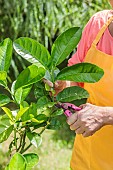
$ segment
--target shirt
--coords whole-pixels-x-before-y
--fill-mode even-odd
[[[93,15],[85,27],[83,32],[82,37],[78,45],[78,47],[76,52],[68,61],[68,66],[70,66],[79,63],[83,62],[88,50],[89,50],[90,47],[96,36],[99,31],[109,18],[113,15],[113,11],[111,10],[103,10]],[[113,55],[113,38],[110,33],[108,28],[107,28],[104,33],[99,42],[97,45],[97,49],[107,54],[112,55]]]

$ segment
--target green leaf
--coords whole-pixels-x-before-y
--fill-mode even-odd
[[[65,68],[58,74],[56,79],[59,80],[66,80],[78,82],[83,82],[94,83],[100,80],[102,77],[104,73],[102,69],[97,66],[93,64],[87,63],[81,63],[68,67]]]
[[[60,120],[60,116],[55,116],[57,117],[53,117],[50,122],[49,127],[48,125],[47,129],[58,130],[62,128],[63,128],[63,123],[65,123]]]
[[[25,99],[28,95],[29,94],[32,87],[32,85],[30,85],[26,87],[21,87],[16,90],[14,95],[15,97],[16,102],[19,104],[23,101],[25,100]]]
[[[37,102],[37,106],[38,108],[43,107],[50,102],[48,98],[45,96],[41,97]]]
[[[11,121],[12,120],[13,122],[13,116],[11,111],[9,111],[11,110],[6,107],[2,107],[2,108],[6,114],[7,114]]]
[[[10,121],[9,117],[5,114],[6,115],[0,116],[0,135],[4,130],[5,132],[5,128],[6,130],[10,125]]]
[[[21,118],[23,122],[26,121],[33,119],[32,118],[37,116],[37,105],[34,103],[32,103],[27,111],[23,114]]]
[[[46,121],[47,121],[47,116],[44,114],[40,114],[38,115],[34,118],[30,119],[33,121],[31,122],[37,122],[35,123],[40,124]]]
[[[62,108],[58,109],[54,112],[53,113],[51,116],[52,117],[58,116],[63,114],[64,112]]]
[[[5,125],[4,128],[2,128],[2,132],[0,133],[0,143],[4,142],[5,141],[8,139],[8,137],[9,137],[13,129],[13,125],[11,125],[10,127],[7,127],[7,129],[5,128]],[[3,131],[3,129],[5,130]],[[1,132],[1,129],[0,129]],[[1,127],[0,127],[1,128]]]
[[[77,45],[80,39],[82,31],[79,27],[74,27],[72,28],[71,28],[62,33],[55,41],[52,48],[52,66],[54,67],[60,64],[73,50]]]
[[[0,107],[5,105],[9,103],[10,102],[10,98],[7,96],[3,94],[0,94]]]
[[[7,38],[5,40],[0,43],[0,71],[8,71],[8,70],[10,66],[12,55],[12,43],[11,39]]]
[[[44,96],[48,96],[49,94],[49,92],[45,90],[45,86],[44,82],[40,81],[35,84],[35,88],[34,93],[35,97],[37,100]]]
[[[16,90],[21,87],[24,87],[29,86],[39,81],[44,77],[45,73],[45,72],[44,68],[40,68],[42,67],[38,68],[36,65],[32,65],[30,66],[21,72],[17,79],[16,83],[15,84],[15,90]]]
[[[36,41],[30,38],[24,37],[20,37],[22,38],[17,38],[19,39],[15,40],[14,44],[14,48],[17,53],[21,56],[28,61],[32,63],[40,62],[44,67],[48,69],[50,66],[51,61],[51,57],[48,51],[43,45]]]
[[[59,95],[56,96],[56,100],[62,102],[70,102],[74,100],[85,98],[88,98],[89,96],[88,92],[84,89],[78,86],[74,86],[66,88],[64,90],[57,94]]]
[[[71,101],[71,103],[77,106],[79,106],[86,103],[87,102],[87,98],[82,98],[82,99]]]
[[[47,117],[51,117],[50,116],[52,112],[52,109],[47,107],[45,109],[45,106],[43,110],[41,110],[41,113],[47,116]],[[40,113],[40,110],[37,110],[38,113]]]
[[[33,145],[37,148],[41,145],[42,141],[42,140],[41,136],[34,132],[33,133],[29,132],[27,132],[27,136],[30,141],[32,144]]]
[[[16,90],[15,89],[15,85],[16,81],[15,80],[12,84],[11,89],[12,95],[13,93],[12,97],[15,101],[16,100],[17,103],[19,104],[25,100],[25,99],[28,95],[29,94],[32,87],[32,85],[30,85],[26,87],[21,87]]]
[[[7,85],[7,79],[6,81],[7,76],[7,72],[5,71],[0,71],[0,85],[4,86],[5,88]]]
[[[0,133],[3,132],[6,127],[10,126],[10,121],[9,117],[5,114],[5,115],[0,116],[0,127],[3,126],[1,127],[5,127],[1,132],[1,128],[0,130]]]
[[[17,114],[16,119],[16,121],[20,119],[23,114],[30,108],[28,107],[23,107],[25,108],[21,108]]]
[[[19,153],[15,153],[11,159],[9,165],[9,170],[26,170],[26,161],[24,157],[25,156],[23,156]]]
[[[26,107],[29,107],[29,105],[26,101],[22,101],[20,105],[20,109],[22,109]]]
[[[51,91],[51,87],[46,83],[45,84],[45,90],[47,91]]]
[[[37,164],[39,160],[39,158],[37,154],[33,153],[27,153],[29,154],[25,154],[23,155],[26,160],[26,165],[27,163],[26,170],[31,170],[36,164],[37,166]]]
[[[50,81],[51,83],[53,81],[51,77],[50,73],[47,69],[44,77],[44,78]],[[54,75],[54,78],[56,78],[58,73],[61,71],[56,67],[55,67],[53,71]]]
[[[48,101],[45,100],[45,103],[43,103],[44,101],[42,103],[39,104],[38,102],[37,109],[37,114],[40,116],[39,114],[42,114],[43,116],[43,114],[47,116],[48,118],[50,116],[54,109],[54,104],[55,106],[56,102],[52,102]],[[39,101],[41,102],[41,100]],[[43,99],[44,99],[44,98],[43,97]]]

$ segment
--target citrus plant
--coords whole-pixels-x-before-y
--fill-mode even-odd
[[[59,115],[63,114],[65,108],[62,107],[64,102],[69,102],[73,103],[88,98],[89,94],[86,90],[80,87],[75,86],[66,88],[59,93],[55,97],[55,83],[57,80],[81,82],[94,83],[100,80],[103,75],[103,70],[97,66],[89,63],[81,63],[59,70],[58,65],[63,62],[66,58],[73,50],[77,45],[80,39],[81,35],[81,29],[77,27],[74,27],[67,30],[60,35],[55,41],[52,47],[51,54],[48,51],[43,45],[36,41],[30,38],[26,37],[22,37],[15,40],[14,43],[8,38],[1,42],[0,47],[0,85],[4,87],[9,93],[9,97],[5,94],[0,94],[0,106],[5,113],[4,115],[0,116],[0,143],[6,141],[11,134],[13,137],[13,139],[9,145],[9,152],[12,157],[5,170],[29,170],[33,168],[38,162],[39,158],[37,154],[33,153],[24,153],[33,145],[37,148],[41,145],[42,139],[41,135],[45,130],[46,128],[51,129],[57,129],[61,124],[59,119]],[[22,71],[14,82],[13,81],[10,88],[7,80],[8,76],[7,74],[10,66],[12,55],[13,47],[17,54],[31,63],[31,65]],[[35,95],[36,101],[32,101],[31,103],[27,102],[27,98],[31,92]],[[16,110],[11,110],[7,104],[13,102],[15,106]],[[43,83],[45,79],[52,83],[51,88],[47,83]]]

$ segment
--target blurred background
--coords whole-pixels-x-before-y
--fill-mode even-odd
[[[98,11],[105,9],[110,9],[110,4],[109,6],[108,0],[0,0],[0,42],[7,37],[12,38],[10,39],[14,40],[19,37],[24,37],[22,36],[30,37],[38,41],[48,48],[48,50],[51,51],[51,47],[55,39],[64,31],[69,28],[74,26],[78,26],[83,28],[91,16]],[[72,152],[72,150],[75,134],[71,132],[65,122],[65,118],[63,116],[64,121],[64,125],[60,130],[56,130],[52,131],[48,130],[43,134],[43,139],[42,146],[37,150],[32,147],[30,151],[36,151],[40,156],[40,161],[38,165],[33,169],[38,170],[69,170],[69,164]],[[29,65],[25,60],[13,53],[13,58],[10,69],[9,74],[11,76],[11,80],[15,80],[15,79],[21,71]],[[5,144],[0,145],[0,170],[3,170],[5,165],[7,162],[7,155],[6,150],[7,146],[7,142],[3,143]],[[67,60],[58,67],[62,67],[66,66]]]

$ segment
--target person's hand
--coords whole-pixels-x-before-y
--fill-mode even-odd
[[[61,91],[65,88],[70,86],[70,82],[68,81],[57,80],[54,85],[55,95],[53,96],[55,96]],[[46,79],[43,79],[43,82],[47,84],[52,88],[53,87],[53,83]]]
[[[66,81],[57,80],[54,84],[54,88],[55,92],[54,96],[55,96],[66,87]],[[47,84],[52,88],[53,88],[53,83],[46,79],[43,79],[43,82]]]
[[[70,125],[70,129],[75,131],[77,134],[81,134],[85,137],[91,136],[92,135],[102,127],[105,125],[105,119],[104,114],[106,111],[106,107],[101,107],[97,106],[87,103],[85,104],[84,104],[79,107],[83,108],[79,111],[77,111],[67,119],[67,123]]]
[[[55,93],[54,97],[55,96],[65,88],[67,87],[74,86],[78,86],[78,83],[74,82],[67,81],[57,80],[54,85],[54,89],[56,93]],[[43,77],[43,82],[47,84],[51,87],[53,87],[53,83],[48,80],[44,78]]]

